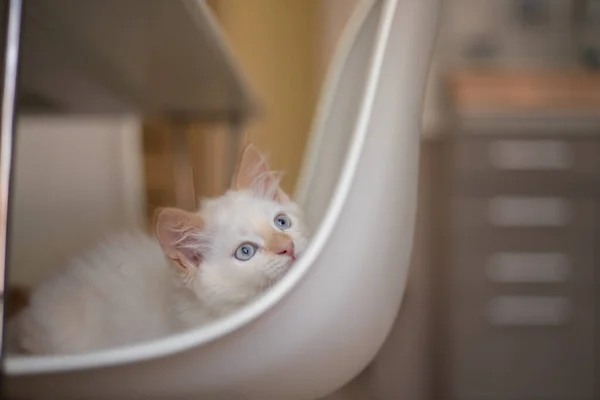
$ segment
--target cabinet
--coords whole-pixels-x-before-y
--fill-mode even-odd
[[[445,316],[449,360],[447,370],[450,398],[464,400],[507,400],[517,399],[590,400],[594,398],[597,375],[596,329],[598,290],[598,239],[600,195],[600,139],[592,131],[548,134],[542,129],[518,131],[513,128],[505,131],[463,132],[455,134],[447,143],[449,175],[449,228],[446,293],[448,301]]]

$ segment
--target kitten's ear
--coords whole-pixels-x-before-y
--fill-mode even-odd
[[[155,230],[156,236],[166,256],[188,273],[190,273],[198,267],[202,260],[202,249],[206,247],[202,241],[203,234],[201,234],[204,229],[204,221],[199,215],[186,211],[173,208],[161,208],[156,211],[155,216]]]
[[[266,197],[283,203],[290,201],[289,197],[283,191],[279,186],[279,177],[271,171],[265,158],[254,144],[248,144],[242,154],[235,173],[232,185],[232,189],[236,190],[251,189],[258,195],[262,197]]]

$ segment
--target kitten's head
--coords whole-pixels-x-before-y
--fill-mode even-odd
[[[186,285],[192,289],[198,298],[215,311],[227,311],[251,300],[281,278],[307,246],[308,239],[299,207],[279,188],[279,177],[269,169],[265,159],[253,145],[249,145],[243,153],[230,190],[220,197],[203,201],[198,214],[170,208],[158,210],[156,221],[156,235],[166,255],[179,269]]]

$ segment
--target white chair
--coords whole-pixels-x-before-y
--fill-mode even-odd
[[[12,357],[4,362],[9,394],[15,397],[80,398],[251,399],[315,399],[333,392],[354,377],[372,360],[388,334],[400,306],[407,275],[415,220],[420,117],[429,61],[436,32],[440,0],[367,0],[360,4],[347,27],[329,75],[305,162],[297,198],[306,209],[309,226],[315,231],[311,246],[293,270],[277,285],[260,299],[231,316],[208,326],[153,342],[87,354],[56,357]]]

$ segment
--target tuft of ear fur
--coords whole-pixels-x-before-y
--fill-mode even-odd
[[[259,197],[274,200],[282,203],[290,201],[289,197],[283,191],[279,186],[281,178],[281,174],[273,171],[271,171],[265,158],[261,153],[256,146],[250,143],[245,148],[239,161],[232,185],[232,189],[237,190],[250,189]]]
[[[187,274],[191,274],[199,267],[203,257],[203,253],[206,249],[207,243],[207,236],[204,230],[205,227],[204,220],[197,214],[174,208],[159,208],[155,214],[155,230],[156,236],[166,256],[182,269]]]

